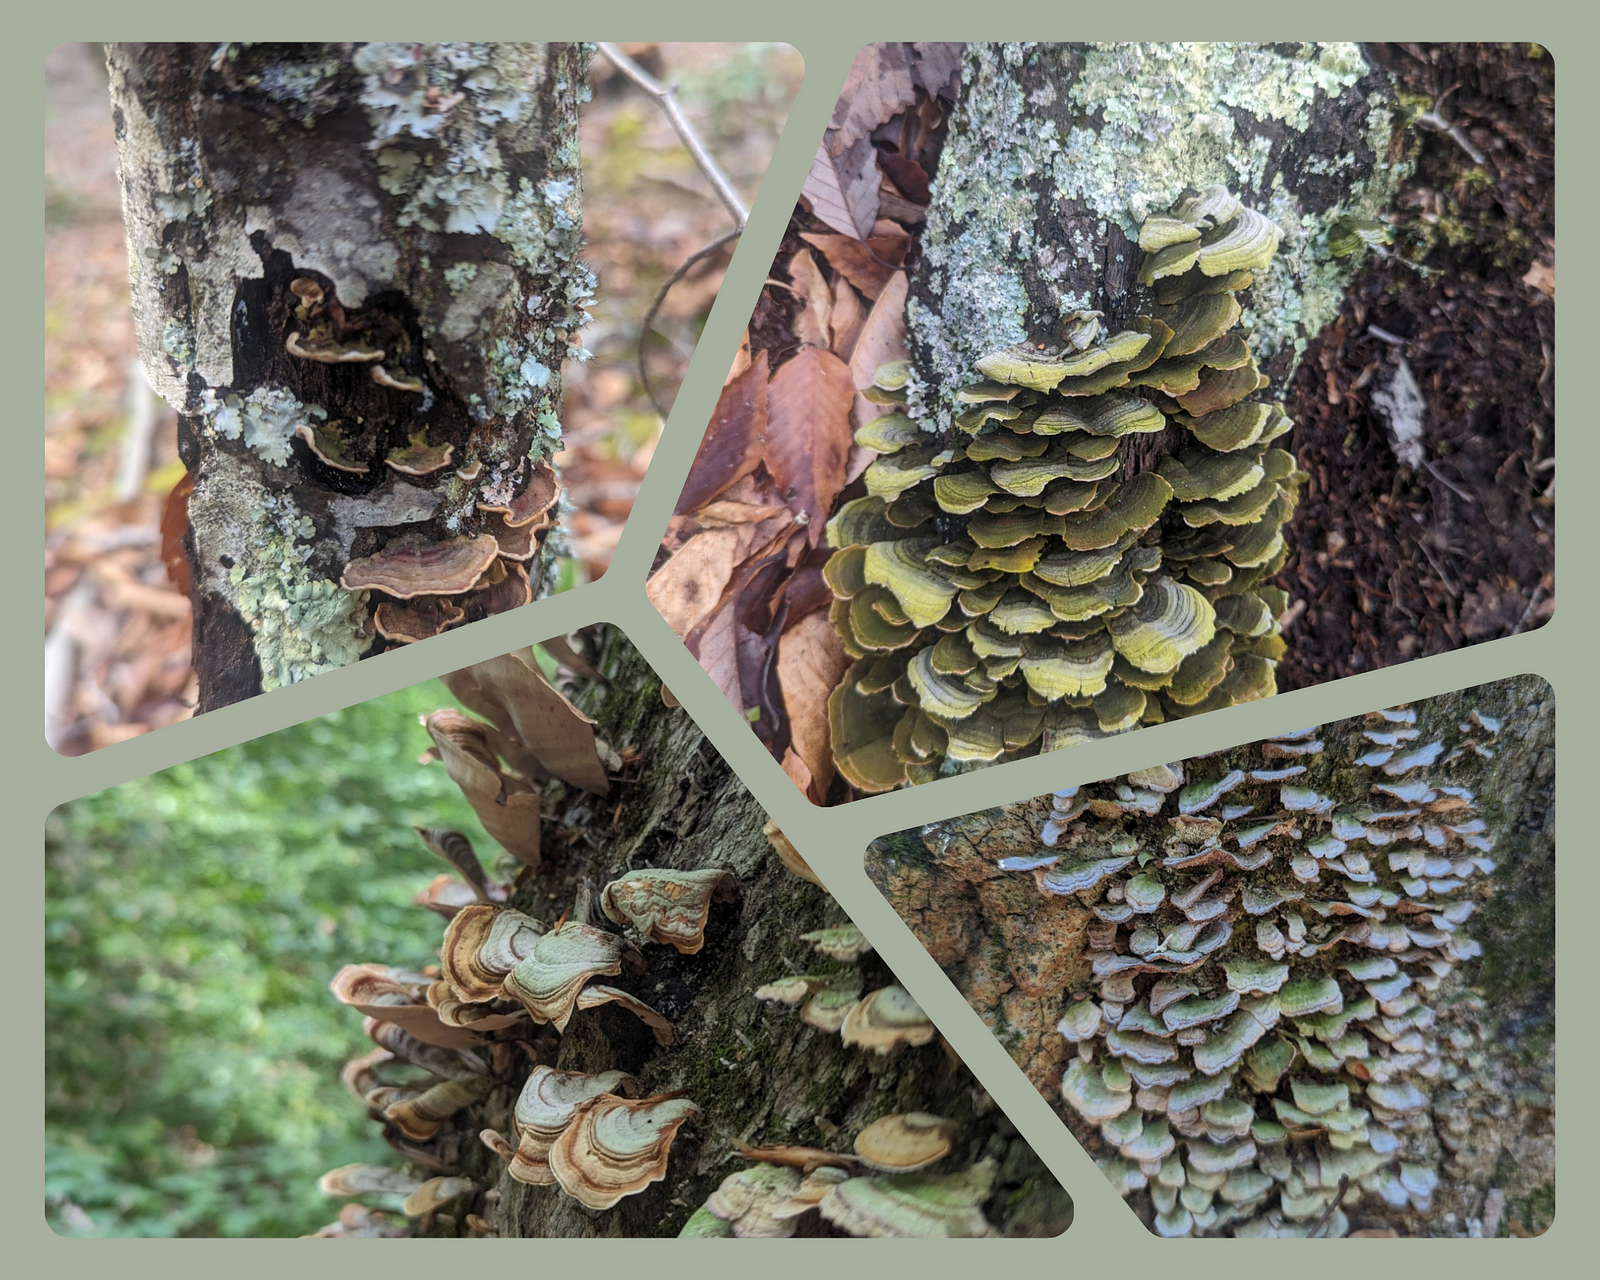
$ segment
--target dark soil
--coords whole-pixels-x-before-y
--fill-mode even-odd
[[[1554,455],[1554,65],[1548,53],[1527,45],[1374,46],[1368,52],[1389,67],[1406,93],[1444,99],[1440,111],[1485,158],[1480,166],[1445,132],[1423,132],[1417,171],[1397,200],[1392,256],[1372,258],[1353,283],[1338,322],[1312,344],[1291,386],[1287,409],[1297,422],[1292,449],[1311,478],[1291,528],[1292,555],[1279,581],[1306,608],[1286,634],[1291,646],[1277,673],[1281,690],[1299,687],[1535,628],[1553,613]],[[1414,473],[1399,466],[1370,398],[1403,356],[1427,402],[1424,469]],[[1403,343],[1376,337],[1373,326]]]

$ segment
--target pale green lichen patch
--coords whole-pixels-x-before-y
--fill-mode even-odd
[[[220,401],[209,388],[202,398],[202,415],[216,433],[230,440],[240,439],[262,459],[279,467],[286,466],[291,455],[290,445],[297,427],[311,418],[326,419],[327,413],[321,406],[303,404],[291,393],[274,387],[261,387],[244,397],[226,392]]]
[[[908,325],[918,357],[918,381],[907,398],[908,412],[932,430],[949,427],[952,395],[980,355],[1028,339],[1052,317],[1038,313],[1049,303],[1061,314],[1107,306],[1098,282],[1110,224],[1134,241],[1147,214],[1171,206],[1184,190],[1222,185],[1242,193],[1286,233],[1270,269],[1259,274],[1245,321],[1256,357],[1264,365],[1285,348],[1293,354],[1270,369],[1276,381],[1285,378],[1310,339],[1334,317],[1358,258],[1328,252],[1327,231],[1339,218],[1374,218],[1389,204],[1410,165],[1389,162],[1394,103],[1364,83],[1370,72],[1357,44],[1277,45],[1213,42],[1071,45],[969,44],[963,68],[963,90],[938,172],[923,239],[926,288],[907,305]],[[1308,134],[1327,100],[1367,91],[1371,105],[1350,121],[1348,96],[1343,99],[1344,128],[1361,134],[1353,148],[1321,151]],[[1065,229],[1046,239],[1039,228],[1065,211]],[[1319,199],[1305,199],[1307,181],[1318,183]]]
[[[163,326],[161,344],[163,352],[178,368],[186,370],[192,367],[194,359],[194,335],[191,327],[179,319],[169,318]]]
[[[452,293],[458,293],[468,285],[478,274],[478,268],[477,264],[469,262],[454,263],[445,269],[443,273],[446,282]]]
[[[315,529],[312,521],[300,514],[291,499],[267,497],[257,510],[254,535],[249,541],[245,557],[230,570],[228,580],[235,592],[234,606],[253,630],[252,642],[261,667],[263,691],[271,690],[356,661],[372,643],[365,627],[367,592],[348,592],[334,582],[313,577],[305,567]]]
[[[922,241],[931,292],[941,299],[944,314],[964,316],[960,337],[914,298],[907,306],[908,326],[927,347],[936,384],[952,393],[981,354],[1019,343],[1026,337],[1027,296],[1021,270],[1036,254],[1034,196],[1029,184],[1039,173],[1048,171],[1056,146],[1053,122],[1030,121],[1021,88],[1011,74],[1026,55],[1026,45],[970,46],[962,77],[968,86],[940,162],[937,193]],[[949,427],[950,406],[924,403],[924,382],[914,379],[908,386],[908,413],[915,418],[931,416],[937,429]]]

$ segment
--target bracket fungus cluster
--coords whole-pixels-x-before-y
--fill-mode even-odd
[[[905,412],[914,370],[906,363],[881,366],[866,396],[888,411],[856,433],[858,443],[880,455],[865,471],[866,496],[846,503],[829,524],[832,619],[852,663],[828,702],[833,751],[841,771],[862,792],[929,780],[945,769],[1058,747],[1273,694],[1286,595],[1269,583],[1288,556],[1283,534],[1304,476],[1277,440],[1293,426],[1280,406],[1252,398],[1267,385],[1239,328],[1239,295],[1273,258],[1281,233],[1270,220],[1215,186],[1145,220],[1139,240],[1150,307],[1114,332],[1103,333],[1098,312],[1070,316],[1060,348],[1009,347],[978,360],[951,435],[933,436]]]
[[[618,807],[578,785],[543,790],[545,805],[561,805],[536,865],[509,850],[487,871],[463,833],[421,826],[417,837],[452,869],[417,897],[433,918],[437,963],[348,965],[332,983],[337,997],[363,1014],[369,1046],[345,1066],[343,1081],[405,1163],[333,1171],[322,1184],[329,1194],[378,1199],[344,1210],[324,1234],[541,1235],[1054,1235],[1070,1218],[1070,1201],[947,1048],[856,927],[763,836],[764,813],[694,733],[655,739],[657,753],[685,753],[650,763],[668,783],[642,800],[655,774],[634,775]],[[472,758],[505,770],[536,744],[552,768],[555,740],[514,666],[497,659],[449,677],[459,699],[486,717]],[[632,708],[623,664],[585,702],[613,732],[616,707]],[[801,975],[785,1009],[762,1004],[750,989],[787,971]],[[535,821],[539,789],[518,809],[517,820]],[[576,753],[559,764],[563,779],[582,777]],[[643,865],[666,848],[671,866]],[[664,708],[655,712],[681,728],[685,718]],[[615,758],[642,760],[630,744]]]
[[[1477,709],[1461,714],[1401,707],[1086,786],[1066,788],[1020,809],[992,847],[976,837],[969,872],[996,887],[1026,876],[1036,889],[1041,935],[1074,940],[1058,961],[1003,955],[1020,985],[1045,962],[1058,965],[1026,1033],[1035,1084],[1059,1090],[1063,1115],[1108,1178],[1161,1236],[1342,1236],[1358,1228],[1405,1234],[1464,1234],[1471,1205],[1503,1170],[1509,1152],[1547,1152],[1552,1099],[1506,1050],[1485,997],[1460,966],[1482,954],[1472,919],[1493,895],[1499,836],[1470,782],[1502,751],[1500,718]],[[968,838],[937,825],[918,832],[931,851]],[[1027,907],[1021,885],[1003,900]]]

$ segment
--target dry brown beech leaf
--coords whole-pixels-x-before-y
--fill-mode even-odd
[[[876,160],[877,153],[869,138],[863,137],[838,155],[830,155],[826,142],[820,143],[801,193],[803,199],[809,202],[816,217],[837,231],[862,239],[868,234],[877,216],[881,175]]]
[[[792,324],[793,331],[803,347],[831,347],[830,323],[832,306],[832,292],[808,250],[800,248],[792,257],[788,265],[788,271],[795,294],[802,305]]]
[[[883,407],[870,402],[858,393],[872,385],[875,372],[883,364],[907,360],[909,356],[905,343],[905,323],[904,314],[908,285],[906,273],[896,272],[873,305],[851,355],[850,370],[853,385],[857,392],[852,413],[853,425],[860,427],[882,415]]]
[[[821,804],[833,780],[834,768],[828,733],[828,693],[836,686],[851,663],[826,612],[813,611],[785,630],[779,641],[777,672],[790,722],[791,748],[807,771],[811,786],[802,786],[811,802]]]
[[[840,275],[834,283],[829,325],[832,351],[848,364],[865,323],[866,313],[861,297],[847,279]]]
[[[750,360],[746,368],[731,378],[722,391],[674,510],[679,515],[697,511],[728,490],[737,480],[755,470],[763,455],[767,425],[768,360],[764,350]]]
[[[766,461],[779,488],[797,513],[804,512],[809,518],[809,537],[813,547],[821,541],[834,500],[844,485],[846,461],[853,441],[850,418],[853,390],[850,369],[828,350],[807,348],[777,370],[768,387],[769,428]]]
[[[875,300],[880,297],[891,278],[902,273],[897,270],[910,244],[909,236],[902,231],[897,235],[881,236],[872,234],[863,240],[843,236],[802,233],[801,237],[822,252],[832,268],[847,279],[868,299]]]
[[[914,65],[914,46],[904,42],[879,42],[866,44],[856,55],[839,96],[828,129],[830,150],[835,154],[866,138],[904,109],[915,104],[918,79]]]

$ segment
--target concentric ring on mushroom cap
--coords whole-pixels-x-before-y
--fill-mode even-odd
[[[552,1023],[563,1032],[575,1008],[578,991],[591,977],[620,975],[624,953],[631,948],[622,938],[592,926],[570,922],[540,937],[529,954],[516,965],[501,983],[504,996],[520,1001],[536,1021]]]
[[[704,930],[713,901],[729,901],[735,894],[736,879],[724,867],[688,871],[648,869],[631,873],[607,884],[601,894],[601,906],[607,918],[619,924],[631,924],[652,941],[674,947],[680,954],[695,955],[704,947]]]
[[[606,1209],[665,1176],[671,1146],[680,1127],[700,1111],[688,1098],[667,1094],[633,1102],[604,1093],[579,1103],[574,1118],[549,1150],[549,1164],[561,1189],[591,1209]]]
[[[546,928],[541,923],[516,910],[491,904],[463,908],[453,917],[446,929],[440,951],[441,968],[445,977],[462,1000],[470,1002],[486,1001],[500,997],[503,979],[520,960],[531,952]]]
[[[952,1147],[951,1123],[943,1117],[923,1112],[912,1112],[881,1117],[862,1130],[855,1139],[854,1149],[864,1162],[872,1168],[893,1173],[912,1173],[928,1168],[949,1153]]]
[[[533,1185],[546,1185],[556,1182],[548,1158],[550,1146],[571,1121],[579,1104],[596,1095],[616,1092],[631,1093],[638,1082],[620,1069],[591,1075],[574,1071],[561,1071],[542,1063],[536,1066],[524,1084],[514,1109],[513,1117],[519,1140],[515,1155],[507,1169],[515,1179]]]
[[[376,590],[406,600],[425,595],[452,595],[470,590],[481,575],[499,555],[499,546],[492,534],[432,543],[403,537],[373,555],[352,560],[341,575],[340,585],[349,591]]]

